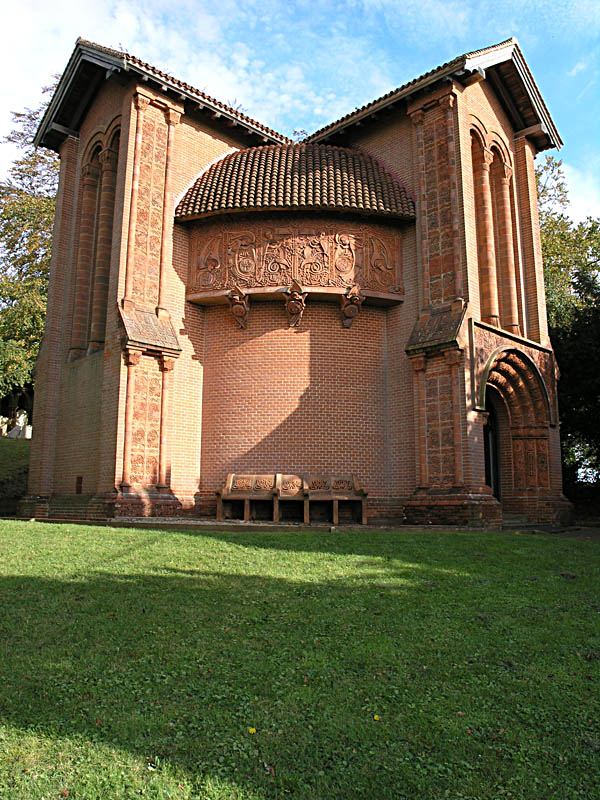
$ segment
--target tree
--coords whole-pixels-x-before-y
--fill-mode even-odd
[[[547,155],[545,162],[537,169],[539,209],[550,333],[561,373],[559,385],[559,400],[561,415],[561,436],[566,485],[572,485],[582,478],[596,479],[600,471],[600,430],[597,421],[600,416],[600,375],[597,366],[600,362],[600,220],[589,217],[576,225],[567,215],[568,195],[561,161]]]
[[[0,397],[21,392],[31,384],[40,341],[43,333],[59,165],[57,156],[50,151],[33,148],[32,140],[49,100],[48,98],[38,109],[13,113],[14,128],[4,141],[16,144],[23,153],[9,169],[8,179],[0,182]],[[42,91],[47,98],[55,87],[47,87]]]

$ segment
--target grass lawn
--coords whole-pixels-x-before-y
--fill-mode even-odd
[[[163,798],[218,800],[338,798],[478,798],[600,798],[600,647],[599,544],[535,535],[413,532],[385,533],[184,533],[4,521],[0,523],[0,792],[1,800]]]

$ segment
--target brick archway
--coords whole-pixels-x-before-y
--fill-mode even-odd
[[[552,408],[546,387],[537,367],[525,354],[514,348],[501,348],[491,355],[483,374],[480,389],[481,406],[493,412],[497,421],[497,433],[501,482],[501,501],[504,514],[519,514],[531,519],[537,518],[539,505],[543,498],[550,496],[550,470],[549,461],[550,439],[550,426],[552,422]]]

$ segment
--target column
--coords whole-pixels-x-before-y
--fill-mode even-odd
[[[126,402],[124,428],[123,465],[121,487],[124,491],[130,488],[131,445],[131,434],[133,410],[135,367],[139,364],[141,356],[141,351],[128,348],[124,351],[124,360],[127,368]]]
[[[167,489],[170,482],[168,476],[168,416],[171,376],[174,365],[174,359],[166,357],[162,355],[160,361],[160,369],[162,373],[161,409],[160,422],[159,451],[159,470],[158,489]]]
[[[136,131],[134,151],[132,183],[128,229],[126,269],[124,304],[132,303],[133,271],[135,264],[135,235],[139,189],[140,167],[143,131],[143,124],[144,112],[150,103],[150,99],[137,94],[133,97],[136,111]]]
[[[427,463],[426,442],[427,434],[425,416],[425,380],[426,356],[421,355],[411,359],[414,372],[414,417],[415,439],[415,458],[417,470],[417,481],[416,488],[426,488],[429,484],[429,480]]]
[[[159,318],[168,316],[168,312],[165,307],[165,293],[166,271],[171,241],[174,208],[172,208],[171,171],[172,156],[175,127],[180,121],[181,113],[172,109],[167,109],[165,113],[168,126],[167,148],[165,164],[164,196],[163,201],[163,222],[161,236],[159,288],[157,314]]]
[[[514,255],[513,226],[510,192],[512,173],[512,169],[507,164],[503,164],[503,173],[500,179],[500,184],[498,216],[503,271],[501,284],[503,289],[504,311],[503,328],[520,336],[517,290]]]
[[[76,274],[75,294],[71,342],[69,358],[71,360],[85,354],[87,345],[88,319],[88,309],[95,231],[97,194],[99,174],[99,168],[95,164],[89,163],[82,168],[82,192]]]
[[[476,167],[475,177],[476,181],[475,191],[476,197],[476,204],[479,276],[480,283],[481,315],[484,322],[498,327],[500,323],[497,275],[494,242],[492,199],[490,177],[490,169],[493,159],[493,154],[486,148],[481,148],[482,157]]]
[[[90,342],[88,348],[88,352],[96,351],[103,346],[105,338],[106,317],[111,258],[117,160],[118,154],[112,150],[107,148],[100,153],[99,159],[101,166],[101,185],[98,220],[98,229],[93,289],[92,295],[91,312]]]
[[[445,359],[450,368],[451,373],[452,391],[453,423],[454,467],[454,487],[462,487],[464,484],[463,451],[461,415],[461,393],[460,374],[459,370],[462,357],[462,350],[450,350],[445,352]]]

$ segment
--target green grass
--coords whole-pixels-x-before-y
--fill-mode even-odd
[[[27,479],[29,463],[30,445],[30,440],[16,440],[0,437],[0,515],[16,514],[18,501],[27,492]]]
[[[277,798],[474,798],[595,798],[600,797],[600,739],[598,678],[600,661],[599,544],[533,535],[411,532],[387,533],[190,533],[6,522],[0,524],[0,794],[1,800],[163,798],[218,800]]]

